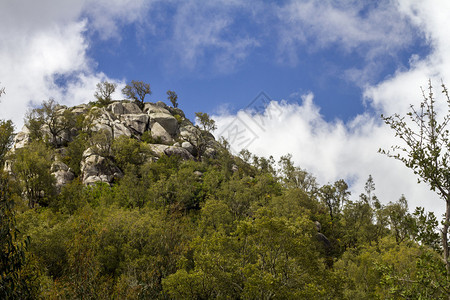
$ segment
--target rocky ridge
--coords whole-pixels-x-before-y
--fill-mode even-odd
[[[147,160],[154,161],[164,155],[171,156],[177,156],[184,160],[201,159],[200,151],[204,157],[214,157],[219,146],[210,133],[206,135],[201,130],[185,117],[184,112],[180,109],[171,107],[162,102],[152,103],[144,103],[142,108],[135,102],[124,101],[114,101],[106,107],[100,107],[90,104],[83,104],[69,108],[58,105],[57,116],[62,116],[67,109],[73,117],[77,119],[77,124],[83,124],[81,128],[74,126],[58,133],[56,151],[60,155],[55,155],[51,170],[56,179],[56,186],[60,188],[75,178],[75,174],[61,159],[65,154],[68,144],[73,141],[78,134],[83,131],[92,134],[101,134],[113,140],[122,136],[148,142],[146,146],[151,155]],[[122,170],[109,159],[105,154],[95,150],[94,144],[84,150],[80,164],[80,177],[83,183],[87,185],[99,182],[112,183],[123,174]],[[30,129],[25,125],[15,137],[13,151],[20,148],[24,147],[31,142]],[[43,125],[40,129],[42,134],[50,140],[51,135],[47,126]]]

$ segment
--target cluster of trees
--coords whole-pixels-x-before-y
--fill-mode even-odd
[[[125,86],[122,90],[122,94],[142,106],[144,102],[146,95],[151,95],[151,91],[150,84],[146,83],[142,81],[133,80]],[[117,83],[111,83],[107,81],[104,81],[97,84],[95,93],[94,95],[97,100],[98,104],[102,106],[106,106],[112,102],[111,96],[115,91],[117,87]],[[178,96],[175,91],[167,90],[168,99],[174,108],[178,108]]]
[[[215,157],[184,161],[174,156],[165,156],[154,162],[145,159],[145,142],[123,136],[113,141],[108,151],[125,175],[113,185],[100,184],[84,186],[79,176],[57,192],[44,155],[62,155],[54,144],[37,140],[12,155],[7,154],[12,144],[13,128],[9,120],[0,123],[0,163],[10,160],[10,171],[1,170],[0,221],[0,298],[137,299],[207,299],[211,298],[260,299],[448,299],[450,292],[444,240],[437,232],[439,223],[435,216],[420,207],[411,212],[404,197],[387,203],[377,198],[374,180],[370,175],[360,196],[352,196],[344,179],[320,186],[313,175],[295,165],[290,155],[283,156],[277,163],[273,158],[257,157],[245,149],[237,156],[231,155],[225,144]],[[81,142],[100,143],[92,134],[69,142],[66,156],[75,156]],[[205,133],[216,125],[205,115],[198,113]],[[23,185],[24,177],[33,178],[46,186]],[[25,173],[34,168],[40,169],[42,173]]]

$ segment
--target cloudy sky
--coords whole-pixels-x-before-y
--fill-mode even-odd
[[[450,2],[446,0],[314,1],[238,1],[78,0],[52,1],[0,0],[0,83],[7,89],[0,102],[0,119],[13,119],[19,130],[26,110],[51,97],[63,104],[72,105],[92,101],[96,83],[105,80],[123,85],[133,79],[150,82],[153,92],[148,101],[166,100],[166,90],[178,92],[180,106],[192,120],[196,111],[207,112],[214,117],[218,125],[215,135],[228,137],[233,150],[238,151],[243,147],[258,155],[279,157],[290,152],[297,165],[313,173],[322,184],[345,178],[352,186],[352,197],[357,199],[369,174],[374,178],[378,196],[382,202],[396,201],[403,193],[413,206],[423,206],[440,213],[444,204],[423,185],[417,185],[415,176],[398,162],[378,154],[377,150],[397,143],[392,133],[380,120],[380,114],[405,113],[410,105],[421,100],[420,86],[426,86],[429,77],[438,89],[441,79],[450,84]]]

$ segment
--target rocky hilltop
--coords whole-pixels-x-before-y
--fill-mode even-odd
[[[84,104],[73,107],[67,107],[56,104],[51,112],[46,114],[47,120],[41,121],[37,129],[30,128],[33,124],[29,121],[15,137],[13,151],[24,147],[33,142],[34,136],[40,136],[53,145],[56,150],[52,158],[52,165],[51,170],[56,179],[56,186],[60,187],[78,176],[84,184],[93,184],[97,182],[113,183],[116,179],[123,176],[123,171],[117,164],[111,148],[113,141],[119,139],[131,139],[141,142],[140,151],[132,153],[146,160],[155,161],[164,155],[169,156],[177,156],[184,160],[199,160],[205,157],[214,157],[220,145],[209,132],[202,130],[185,117],[184,112],[178,108],[171,107],[162,102],[152,103],[140,103],[124,100],[113,102],[103,108],[93,104]],[[66,163],[71,151],[69,145],[84,133],[86,142],[79,162],[79,166],[71,167]],[[52,128],[60,126],[58,131]]]

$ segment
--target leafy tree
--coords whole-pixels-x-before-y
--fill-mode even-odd
[[[341,213],[342,207],[348,199],[350,193],[348,190],[348,186],[345,181],[341,179],[341,180],[337,181],[332,185],[328,184],[323,186],[319,189],[319,193],[320,197],[325,204],[328,208],[331,220]]]
[[[105,81],[102,82],[97,84],[96,87],[96,91],[94,95],[97,100],[98,100],[99,104],[104,106],[110,104],[112,100],[111,97],[117,87],[117,83],[112,83]]]
[[[176,93],[176,92],[169,90],[168,92],[167,90],[168,99],[172,104],[173,107],[176,108],[178,107],[178,103],[177,101],[178,97]]]
[[[75,119],[73,114],[70,110],[62,108],[54,99],[50,99],[42,103],[42,107],[34,109],[26,115],[26,125],[30,131],[31,139],[42,139],[44,133],[48,133],[50,136],[50,141],[53,146],[56,147],[62,143],[60,142],[68,142],[70,138],[70,134],[69,130],[75,126]]]
[[[26,299],[33,298],[30,282],[31,278],[27,278],[23,274],[26,262],[26,253],[29,242],[28,237],[21,241],[18,236],[19,233],[16,227],[16,223],[14,207],[14,202],[11,197],[10,184],[9,175],[0,169],[0,298],[5,299]]]
[[[217,128],[215,124],[215,121],[212,119],[210,117],[207,113],[197,112],[195,114],[197,119],[201,126],[204,132],[205,131],[210,132],[215,130]]]
[[[303,190],[312,196],[317,192],[318,186],[316,180],[316,178],[306,171],[298,167],[294,166],[292,159],[292,154],[281,156],[281,157],[278,163],[279,167],[279,175],[285,187],[290,188],[299,188]]]
[[[142,104],[144,103],[144,99],[147,94],[150,95],[151,93],[150,84],[145,83],[142,81],[138,81],[132,80],[131,83],[127,84],[122,90],[123,94],[130,99],[132,99],[137,102]]]
[[[0,120],[0,168],[2,168],[5,161],[6,156],[13,143],[14,139],[14,128],[13,124],[11,120],[7,120],[7,121]]]
[[[54,185],[55,181],[54,177],[50,172],[51,163],[52,159],[51,152],[43,142],[34,142],[23,148],[17,149],[15,152],[12,167],[13,174],[19,179],[23,189],[24,194],[28,202],[29,207],[32,208],[37,204],[43,206],[47,206],[55,193],[55,189]]]
[[[409,168],[413,170],[415,174],[419,176],[419,180],[428,184],[431,190],[436,192],[445,202],[446,211],[441,230],[441,241],[443,249],[443,257],[446,265],[447,277],[450,277],[450,264],[448,238],[450,222],[450,169],[447,167],[450,160],[450,133],[448,127],[450,119],[450,98],[446,86],[442,83],[441,87],[447,103],[448,113],[442,117],[438,115],[438,111],[432,85],[430,80],[428,84],[428,92],[422,89],[423,100],[418,108],[413,105],[410,106],[410,111],[404,117],[397,114],[386,117],[382,115],[383,120],[394,130],[395,136],[401,139],[402,145],[392,147],[392,152],[381,149],[378,151],[402,162]]]

